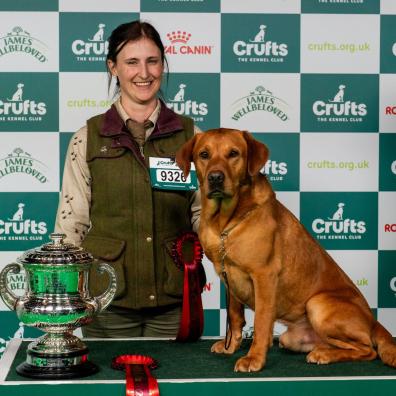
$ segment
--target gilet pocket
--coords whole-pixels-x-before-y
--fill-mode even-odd
[[[89,290],[91,296],[97,296],[101,294],[106,290],[110,280],[106,274],[102,274],[97,271],[99,263],[104,262],[112,266],[115,271],[117,279],[117,290],[114,299],[121,299],[126,293],[125,270],[125,241],[106,237],[94,236],[88,234],[81,246],[95,257],[95,261],[90,271],[89,278]]]

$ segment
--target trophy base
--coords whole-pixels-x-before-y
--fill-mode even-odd
[[[88,348],[85,347],[84,349],[77,351],[58,353],[39,352],[28,348],[27,354],[27,358],[25,362],[17,366],[16,371],[20,375],[31,378],[50,379],[68,379],[84,377],[94,374],[99,370],[97,366],[88,360]]]
[[[17,366],[16,371],[19,375],[30,378],[37,379],[49,379],[54,380],[67,379],[71,379],[85,377],[94,374],[99,370],[97,366],[89,361],[83,363],[75,366],[67,367],[44,367],[34,366],[30,364],[25,362]]]

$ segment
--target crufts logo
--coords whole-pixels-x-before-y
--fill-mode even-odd
[[[0,37],[0,57],[8,54],[17,53],[26,54],[32,56],[40,62],[43,63],[47,62],[47,58],[43,51],[46,51],[47,47],[42,41],[31,36],[31,34],[18,25],[12,29],[12,31],[7,33],[6,36]]]
[[[326,102],[322,100],[318,100],[313,103],[313,113],[318,117],[318,121],[323,122],[362,122],[365,115],[366,117],[367,111],[366,104],[348,100],[344,100],[346,85],[340,84],[336,93],[333,99],[330,99]]]
[[[7,97],[8,98],[0,100],[0,121],[12,121],[35,122],[42,121],[42,116],[47,113],[46,104],[43,102],[37,102],[33,100],[24,98],[24,83],[18,82],[12,93],[11,98]]]
[[[11,216],[9,216],[5,219],[0,219],[0,240],[6,241],[21,240],[42,240],[44,235],[47,233],[47,224],[43,221],[38,221],[30,219],[26,219],[24,215],[25,203],[18,203],[17,207]]]
[[[267,29],[267,25],[260,25],[253,39],[248,42],[241,40],[234,42],[233,49],[234,54],[238,56],[238,62],[283,62],[284,57],[288,55],[288,45],[284,43],[279,44],[273,41],[266,41],[265,38]]]
[[[167,102],[167,106],[172,109],[178,114],[183,115],[192,116],[196,122],[199,121],[204,121],[203,116],[206,116],[208,113],[208,107],[207,103],[195,101],[190,99],[186,100],[185,96],[187,84],[181,83],[177,92],[174,96],[174,98]]]
[[[272,114],[277,117],[282,121],[287,121],[289,118],[285,112],[285,108],[288,104],[278,97],[277,97],[270,91],[261,86],[257,86],[255,90],[249,93],[249,95],[243,97],[234,102],[232,105],[237,110],[233,111],[233,114],[231,118],[236,121],[238,121],[244,116],[252,112],[259,111],[264,111]]]
[[[287,167],[287,163],[283,162],[279,162],[272,160],[268,160],[265,165],[261,170],[261,174],[262,173],[266,174],[269,177],[270,181],[282,181],[284,177],[287,173],[288,172]]]
[[[108,41],[104,40],[105,34],[105,29],[106,25],[103,23],[99,23],[92,37],[86,40],[78,39],[72,42],[72,51],[76,56],[78,61],[104,61],[108,52]]]
[[[189,45],[188,43],[192,36],[191,33],[184,31],[178,30],[167,34],[167,38],[170,42],[170,45],[165,45],[165,54],[176,55],[211,55],[213,50],[213,46],[209,45]]]
[[[340,202],[337,206],[337,209],[332,216],[326,219],[318,218],[314,219],[312,223],[312,229],[317,235],[317,239],[361,239],[361,234],[366,233],[366,223],[363,221],[358,221],[348,218],[344,219],[344,203]]]
[[[396,277],[392,277],[394,278],[391,278],[390,282],[389,286],[390,284],[390,289],[394,292],[396,293]]]
[[[43,173],[47,167],[40,161],[32,157],[29,153],[18,147],[9,154],[4,158],[0,159],[0,182],[3,177],[14,174],[25,174],[37,179],[40,183],[44,183],[49,182],[47,178]]]

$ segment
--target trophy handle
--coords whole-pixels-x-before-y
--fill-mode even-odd
[[[113,299],[115,295],[117,286],[117,279],[115,271],[112,266],[106,263],[100,263],[97,271],[101,274],[105,272],[109,273],[110,281],[106,291],[99,296],[93,298],[98,305],[98,312],[100,312],[106,308],[110,303]]]
[[[10,272],[16,274],[20,272],[21,268],[19,264],[15,263],[11,263],[4,267],[0,274],[0,294],[5,304],[10,310],[14,310],[16,305],[20,298],[14,294],[9,288],[7,282],[7,274]]]

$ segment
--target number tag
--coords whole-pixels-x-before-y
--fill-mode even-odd
[[[153,188],[169,190],[189,190],[193,191],[198,189],[198,185],[194,163],[191,163],[191,171],[186,179],[181,169],[179,168],[174,160],[170,158],[150,157],[149,160],[151,184]]]

